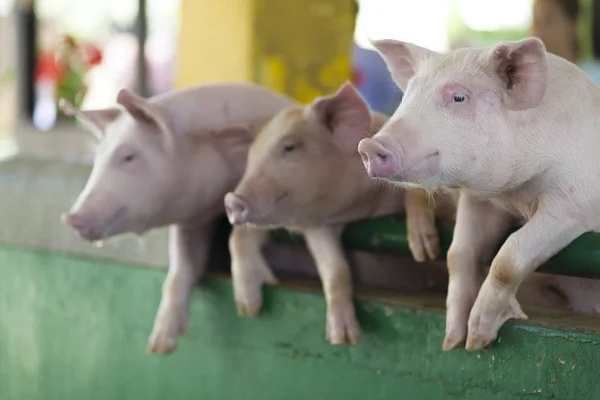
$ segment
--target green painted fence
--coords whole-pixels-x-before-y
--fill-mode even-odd
[[[264,312],[254,320],[236,317],[230,282],[222,278],[212,277],[204,281],[192,298],[189,335],[181,340],[176,353],[166,356],[145,355],[146,340],[159,298],[164,271],[0,245],[0,396],[1,400],[128,399],[259,399],[263,400],[350,399],[594,399],[600,392],[600,325],[597,319],[531,311],[532,320],[528,323],[509,323],[501,330],[499,343],[486,352],[475,354],[461,350],[445,353],[440,350],[444,329],[443,298],[423,295],[408,297],[359,291],[358,315],[363,328],[361,342],[358,346],[332,347],[324,339],[324,302],[317,285],[270,287],[266,291]]]
[[[343,234],[343,239],[345,246],[353,249],[377,252],[385,252],[410,256],[406,226],[403,220],[393,217],[385,216],[366,220],[358,221],[349,225]],[[542,266],[537,271],[570,276],[593,278],[600,278],[600,233],[587,233],[580,237]],[[440,224],[439,228],[442,251],[441,259],[445,259],[445,255],[452,241],[452,232],[451,227]],[[303,242],[299,234],[283,230],[273,232],[273,238],[278,241],[291,242]]]

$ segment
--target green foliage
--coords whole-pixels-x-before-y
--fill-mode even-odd
[[[79,108],[83,100],[85,92],[85,71],[74,68],[70,65],[66,71],[61,82],[60,83],[57,90],[57,94],[58,98],[64,98],[71,102],[75,107]]]

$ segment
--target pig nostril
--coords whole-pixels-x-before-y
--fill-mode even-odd
[[[247,207],[244,201],[234,194],[232,193],[228,193],[225,198],[225,207],[228,219],[232,225],[237,224],[244,223],[247,215],[248,211]]]
[[[235,203],[235,204],[228,206],[227,209],[228,213],[236,217],[245,214],[246,208],[243,204]]]

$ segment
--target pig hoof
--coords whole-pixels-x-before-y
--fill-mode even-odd
[[[327,320],[326,339],[333,345],[356,344],[359,342],[360,334],[360,329],[357,321],[355,315],[354,307],[351,300],[349,301],[337,302],[333,302],[329,305],[327,315]]]
[[[237,302],[237,312],[238,316],[242,317],[243,316],[252,317],[256,316],[262,307],[262,297],[259,301],[243,303],[241,302]]]
[[[239,279],[234,279],[234,293],[237,306],[237,312],[238,316],[254,317],[261,310],[263,302],[262,293],[262,286],[265,284],[277,284],[278,282],[271,271],[267,266],[259,269],[248,269],[244,276]]]
[[[491,338],[492,339],[480,337],[470,334],[467,339],[466,346],[466,350],[471,352],[483,350],[489,347],[495,339],[495,337]]]
[[[150,354],[162,354],[171,352],[175,349],[177,340],[180,334],[187,334],[188,326],[188,317],[187,312],[183,311],[181,312],[173,310],[163,311],[159,310],[159,313],[156,319],[153,331],[150,336],[147,351]]]
[[[451,350],[456,349],[461,346],[465,343],[465,334],[461,331],[453,330],[446,333],[442,347],[443,351],[447,351]]]
[[[439,236],[434,224],[431,228],[429,225],[423,226],[421,224],[417,224],[418,228],[414,228],[408,229],[408,236],[409,248],[416,262],[424,262],[428,260],[434,260],[438,257],[440,250]]]
[[[528,319],[527,315],[523,312],[519,304],[514,295],[511,295],[502,300],[502,296],[493,297],[485,295],[492,292],[482,291],[476,301],[470,316],[468,326],[468,330],[467,343],[466,347],[467,351],[478,351],[490,345],[496,338],[500,329],[505,322],[510,319]]]
[[[456,277],[452,278],[449,286],[447,300],[446,329],[446,333],[442,347],[443,351],[455,349],[463,345],[466,341],[469,315],[475,301],[477,292],[473,288],[481,286],[473,282],[465,281],[459,281]]]
[[[170,338],[151,338],[148,345],[147,350],[147,354],[165,354],[170,353],[175,350],[176,344],[176,339]]]

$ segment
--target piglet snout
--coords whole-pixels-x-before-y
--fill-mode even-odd
[[[388,178],[393,176],[398,169],[399,165],[398,157],[394,152],[387,149],[377,140],[370,138],[366,138],[359,141],[358,150],[369,176],[374,177]]]
[[[89,240],[96,240],[96,233],[90,220],[81,214],[73,213],[63,213],[60,218],[61,222],[72,227],[83,238]]]
[[[85,218],[80,214],[74,213],[68,212],[70,213],[63,213],[60,218],[60,221],[64,224],[70,226],[76,230],[79,231],[87,225]]]
[[[243,224],[247,222],[248,212],[248,206],[246,202],[241,198],[235,194],[230,192],[225,195],[224,202],[227,216],[230,224],[234,225],[238,225]]]
[[[69,213],[62,213],[60,217],[61,224],[62,223],[66,225],[72,226],[73,214]]]

